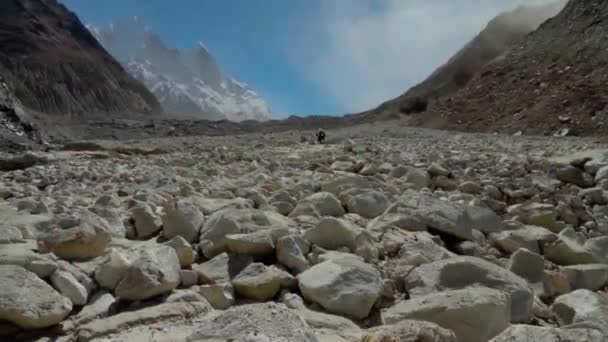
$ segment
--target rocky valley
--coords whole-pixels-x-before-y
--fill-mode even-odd
[[[137,19],[105,27],[85,27],[69,9],[53,0],[7,0],[0,3],[0,151],[0,340],[52,342],[92,341],[337,342],[608,342],[608,142],[602,133],[604,59],[602,35],[606,5],[601,1],[575,0],[519,10],[497,16],[482,33],[428,79],[399,98],[367,112],[339,117],[315,116],[268,120],[268,105],[248,87],[224,74],[203,44],[186,53],[171,48]],[[470,133],[416,127],[431,126],[493,133]],[[323,127],[328,138],[321,145],[315,134]]]
[[[72,142],[44,152],[1,155],[0,164],[0,209],[3,219],[0,240],[0,319],[4,320],[3,334],[19,340],[98,341],[523,341],[605,341],[608,335],[608,256],[606,247],[608,230],[608,146],[593,139],[511,137],[411,129],[388,123],[328,131],[328,144],[314,144],[314,131],[199,138],[169,138],[126,142],[104,141]]]

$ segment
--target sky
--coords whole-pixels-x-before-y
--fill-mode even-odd
[[[137,15],[169,45],[181,49],[189,49],[200,41],[204,42],[225,72],[237,80],[245,82],[269,102],[275,116],[280,117],[291,115],[339,115],[367,110],[401,94],[427,76],[484,28],[488,21],[500,12],[512,9],[521,4],[545,3],[550,0],[89,0],[59,0],[78,15],[85,24],[102,25]]]

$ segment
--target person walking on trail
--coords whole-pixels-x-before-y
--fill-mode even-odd
[[[319,144],[323,144],[326,137],[326,134],[323,129],[319,129],[319,131],[317,133],[317,140]]]

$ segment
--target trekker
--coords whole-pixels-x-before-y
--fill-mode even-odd
[[[319,144],[323,144],[324,141],[326,137],[326,133],[321,129],[320,128],[317,134],[317,140]]]

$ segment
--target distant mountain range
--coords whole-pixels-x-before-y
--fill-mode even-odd
[[[168,113],[184,118],[217,120],[226,119],[233,121],[254,120],[264,121],[270,118],[271,111],[267,103],[248,86],[224,74],[217,62],[203,43],[196,44],[191,50],[184,52],[168,46],[136,16],[127,20],[120,21],[103,27],[87,26],[100,43],[121,63],[129,73],[144,84],[158,99]]]

